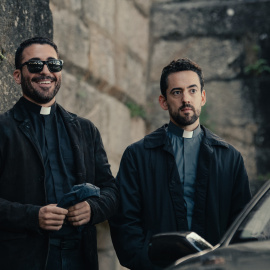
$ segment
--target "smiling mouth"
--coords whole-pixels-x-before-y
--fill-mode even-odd
[[[51,82],[53,81],[41,81],[37,82],[38,84],[42,85],[45,84],[43,85],[49,84],[53,83]]]
[[[57,80],[55,79],[57,78],[54,78],[47,76],[45,77],[36,77],[32,79],[32,81],[40,85],[48,85]]]

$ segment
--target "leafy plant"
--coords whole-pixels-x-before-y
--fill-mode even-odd
[[[246,67],[245,66],[244,73],[247,75],[253,75],[258,76],[264,73],[270,73],[270,67],[267,62],[267,60],[263,59],[259,59],[253,64],[251,64]]]
[[[139,105],[136,103],[131,101],[127,101],[125,104],[128,108],[130,111],[130,113],[132,118],[135,117],[140,117],[144,119],[146,118],[146,114],[144,109]]]
[[[0,52],[0,62],[1,62],[5,59],[7,58]]]

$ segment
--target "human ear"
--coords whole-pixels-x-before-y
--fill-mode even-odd
[[[204,89],[202,92],[202,100],[201,104],[203,107],[206,103],[206,93]]]
[[[162,95],[160,95],[159,98],[159,103],[162,109],[164,110],[168,110],[168,108],[167,99]]]
[[[13,77],[15,81],[17,84],[21,84],[21,70],[20,69],[16,69],[13,73]]]

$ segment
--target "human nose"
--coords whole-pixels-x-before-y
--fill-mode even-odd
[[[49,69],[48,68],[47,64],[45,62],[42,69],[40,72],[42,74],[46,74],[51,73]]]
[[[182,102],[185,103],[190,103],[190,95],[189,97],[188,92],[184,91],[183,90],[182,97]]]

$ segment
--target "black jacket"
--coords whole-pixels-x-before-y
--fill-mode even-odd
[[[45,172],[41,154],[33,130],[31,123],[22,104],[19,100],[12,109],[0,116],[0,269],[44,269],[47,259],[49,238],[48,233],[39,229],[38,215],[40,207],[46,205]],[[94,225],[105,220],[115,212],[118,202],[118,194],[114,179],[111,173],[110,168],[99,131],[90,121],[79,117],[64,110],[60,105],[56,106],[63,118],[72,143],[72,149],[65,149],[73,152],[75,163],[75,174],[78,184],[88,182],[100,187],[100,197],[93,197],[87,201],[91,206],[92,216],[90,221],[85,227],[83,231],[84,251],[89,269],[98,269],[96,238],[96,230]]]
[[[112,238],[114,246],[121,264],[133,270],[156,269],[149,261],[147,253],[149,238],[154,234],[164,232],[188,230],[186,215],[186,209],[184,205],[183,190],[174,158],[173,150],[170,140],[166,134],[166,126],[163,126],[140,141],[128,147],[124,153],[117,177],[120,193],[120,212],[110,221]],[[195,203],[191,230],[196,232],[211,243],[216,244],[237,215],[251,198],[248,179],[241,154],[237,150],[220,138],[202,126],[204,134],[200,149],[195,187]]]

